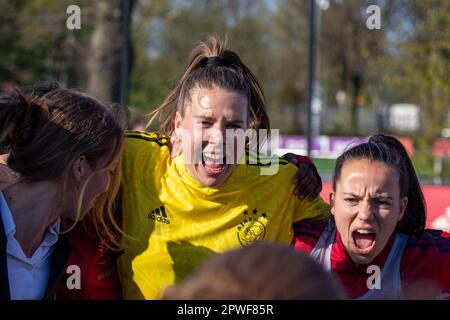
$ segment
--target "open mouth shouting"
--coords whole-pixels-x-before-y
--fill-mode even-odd
[[[202,157],[202,163],[201,164],[205,172],[209,174],[210,175],[218,175],[224,172],[226,169],[228,165],[226,163],[226,157],[221,155],[222,154],[217,154],[209,152],[203,152]]]
[[[369,227],[370,228],[358,228],[354,229],[351,233],[354,249],[354,253],[362,255],[369,255],[374,252],[375,247],[376,243],[376,233],[374,229]]]

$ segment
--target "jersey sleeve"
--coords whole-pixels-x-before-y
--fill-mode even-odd
[[[316,245],[319,239],[327,224],[327,219],[321,220],[304,220],[293,224],[294,233],[294,237],[292,241],[291,246],[300,251],[310,254]]]
[[[313,219],[320,220],[329,217],[330,213],[329,205],[319,196],[312,200],[305,198],[302,200],[298,200],[298,204],[294,216],[293,223],[295,223],[307,219]]]
[[[151,133],[135,131],[127,131],[124,150],[121,161],[122,175],[122,187],[126,188],[134,183],[134,181],[145,178],[145,176],[152,174],[159,167],[160,163],[162,147],[168,147],[168,142],[166,137],[160,135],[155,133]]]
[[[450,233],[438,230],[426,230],[419,236],[411,236],[408,243],[402,258],[402,267],[403,272],[402,281],[408,286],[414,286],[422,283],[437,286],[442,290],[442,298],[450,300]]]

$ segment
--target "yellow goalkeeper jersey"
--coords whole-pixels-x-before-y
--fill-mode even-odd
[[[172,159],[166,137],[154,133],[128,132],[122,162],[122,215],[124,232],[132,238],[123,237],[125,252],[118,260],[119,271],[125,299],[161,299],[165,287],[183,280],[190,273],[209,255],[252,244],[257,241],[271,241],[289,245],[293,237],[293,222],[327,215],[329,209],[320,197],[313,200],[300,200],[293,194],[294,186],[291,181],[298,168],[283,159],[275,158],[279,163],[278,172],[274,175],[261,175],[262,164],[237,164],[229,178],[220,186],[211,188],[203,186],[186,172],[182,154]]]

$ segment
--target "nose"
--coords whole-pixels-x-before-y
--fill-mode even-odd
[[[362,201],[360,204],[358,214],[358,219],[365,222],[370,221],[373,219],[373,209],[371,205],[368,201]]]
[[[207,141],[212,144],[218,145],[220,146],[224,144],[225,133],[225,126],[221,124],[217,124],[217,125],[211,128],[208,131]]]

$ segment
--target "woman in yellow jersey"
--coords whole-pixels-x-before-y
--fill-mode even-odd
[[[122,185],[121,202],[123,230],[131,238],[123,237],[125,252],[119,259],[118,263],[124,298],[137,298],[156,299],[161,298],[165,287],[182,280],[209,255],[261,241],[276,242],[289,245],[293,237],[292,224],[303,219],[324,217],[329,209],[320,197],[313,200],[297,198],[293,193],[295,187],[290,180],[296,175],[297,167],[284,159],[259,156],[253,159],[251,151],[246,154],[245,147],[240,147],[236,136],[228,136],[230,132],[243,132],[249,129],[270,129],[263,93],[257,80],[235,52],[225,49],[216,38],[211,37],[193,50],[190,64],[176,87],[152,116],[161,116],[165,112],[169,112],[162,126],[164,134],[137,132],[128,132],[126,136],[125,149],[122,161]]]

